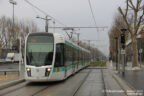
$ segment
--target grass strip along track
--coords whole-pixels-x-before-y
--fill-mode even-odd
[[[3,75],[1,76],[0,77],[0,82],[12,79],[17,78],[18,78],[18,75]]]
[[[106,67],[106,61],[94,61],[90,63],[90,66],[101,67]]]

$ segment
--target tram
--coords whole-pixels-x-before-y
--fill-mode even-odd
[[[25,80],[27,80],[33,82],[41,82],[58,81],[66,79],[66,78],[75,73],[81,69],[87,66],[88,66],[90,58],[90,51],[83,48],[65,39],[63,35],[56,33],[49,33],[43,32],[39,32],[37,33],[31,33],[26,37],[25,44],[25,54],[24,59],[25,69],[24,67]]]

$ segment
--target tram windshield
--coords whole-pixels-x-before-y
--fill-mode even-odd
[[[51,65],[52,63],[53,56],[54,44],[54,40],[52,35],[48,36],[50,35],[41,36],[37,35],[39,36],[29,36],[27,42],[26,55],[27,65],[40,66]]]

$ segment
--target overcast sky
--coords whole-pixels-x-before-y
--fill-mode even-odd
[[[68,26],[95,26],[95,24],[93,20],[89,5],[88,0],[29,0],[29,1],[44,11],[48,14],[49,14],[63,23]],[[107,55],[108,55],[109,42],[108,35],[109,28],[111,27],[114,17],[117,12],[117,8],[120,6],[124,6],[124,0],[91,0],[91,2],[95,17],[97,26],[108,26],[108,29],[106,29],[103,31],[101,31],[97,32],[96,29],[81,29],[77,31],[75,31],[81,33],[80,38],[82,40],[102,40],[98,42],[94,41],[90,43],[93,44],[100,49],[104,53]],[[31,20],[37,23],[38,27],[42,30],[40,31],[44,31],[45,22],[43,20],[37,19],[36,18],[37,15],[44,17],[46,16],[31,6],[23,0],[14,0],[18,3],[17,4],[15,7],[15,17],[21,20]],[[9,2],[9,0],[0,0],[0,16],[6,16],[12,18],[12,6]],[[60,33],[65,34],[64,32],[60,30],[56,30],[56,32]],[[53,26],[53,24],[54,23],[50,22],[50,25]],[[60,25],[56,23],[58,27],[63,25]],[[52,32],[53,32],[53,30],[49,30]]]

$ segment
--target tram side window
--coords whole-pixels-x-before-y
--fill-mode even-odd
[[[55,65],[53,66],[58,67],[64,66],[64,51],[63,44],[57,44],[56,47],[56,52]]]
[[[71,47],[67,45],[65,45],[64,47],[65,53],[64,51],[64,56],[65,60],[64,58],[65,62],[65,65],[71,65],[72,63],[72,47]]]

